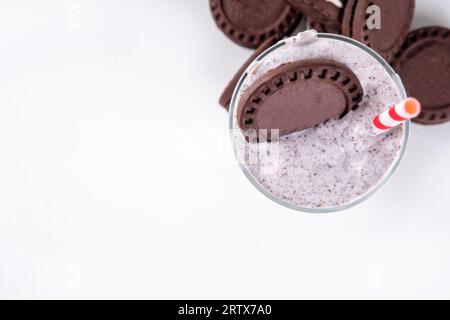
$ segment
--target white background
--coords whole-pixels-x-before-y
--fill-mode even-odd
[[[281,207],[267,199],[249,183],[233,160],[227,129],[227,113],[217,105],[218,95],[233,73],[251,52],[232,43],[217,30],[211,17],[207,0],[7,0],[2,0],[0,6],[0,298],[181,298],[450,298],[450,124],[433,127],[413,126],[408,151],[399,171],[382,191],[361,206],[341,214],[317,215],[297,213]],[[450,7],[445,0],[418,0],[415,26],[437,24],[450,26]]]

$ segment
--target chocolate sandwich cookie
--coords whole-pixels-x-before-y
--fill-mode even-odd
[[[356,6],[357,2],[357,0],[347,0],[345,4],[342,16],[341,27],[341,31],[343,36],[351,37],[352,33],[352,23],[354,14],[354,10]]]
[[[440,124],[450,121],[450,29],[439,27],[426,27],[410,32],[404,44],[401,49],[396,55],[392,63],[394,68],[400,76],[410,96],[417,98],[422,103],[422,111],[420,115],[412,121],[427,125]]]
[[[307,16],[306,21],[306,25],[307,29],[313,29],[320,33],[324,33],[341,34],[341,24],[337,24],[329,25],[319,22]]]
[[[284,0],[210,0],[210,5],[211,11],[217,25],[225,34],[229,38],[236,43],[245,47],[257,49],[267,38],[276,37],[280,39],[293,31],[301,18],[289,4]]]
[[[363,97],[363,89],[357,76],[347,67],[332,60],[322,59],[311,59],[284,64],[270,71],[252,84],[247,89],[240,100],[237,109],[237,116],[239,127],[245,132],[252,129],[259,134],[259,130],[264,129],[271,130],[278,129],[281,136],[313,127],[329,120],[342,118],[351,110],[356,110]]]
[[[220,105],[224,107],[227,110],[229,110],[229,105],[231,101],[234,91],[242,75],[251,64],[254,61],[266,50],[276,43],[276,37],[271,37],[261,44],[258,48],[246,61],[241,67],[226,87],[223,92],[219,100]]]
[[[385,59],[389,62],[401,47],[409,31],[413,18],[415,6],[415,0],[398,0],[394,1],[390,0],[347,0],[342,21],[342,34],[350,37],[361,42],[375,50]],[[376,14],[367,10],[372,6],[378,6],[381,10],[379,18],[380,29],[370,29],[371,18],[377,18]]]
[[[297,11],[302,13],[306,16],[312,19],[318,23],[331,26],[339,26],[339,18],[341,14],[342,2],[341,0],[287,0]]]

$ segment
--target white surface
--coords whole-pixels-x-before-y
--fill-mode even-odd
[[[227,114],[215,103],[222,88],[250,51],[237,47],[215,29],[206,0],[53,0],[31,1],[1,1],[0,18],[0,298],[423,298],[450,298],[450,201],[450,125],[431,127],[414,126],[407,155],[398,173],[381,192],[361,206],[345,213],[329,215],[315,215],[295,213],[273,203],[255,190],[233,162],[227,129]],[[450,8],[444,0],[419,0],[415,26],[450,23]]]

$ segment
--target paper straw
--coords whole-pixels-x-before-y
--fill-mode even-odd
[[[384,112],[376,116],[373,121],[373,133],[376,135],[384,133],[402,124],[407,121],[416,117],[420,114],[421,110],[421,104],[417,99],[413,98],[407,98],[407,99],[396,105],[390,108]]]

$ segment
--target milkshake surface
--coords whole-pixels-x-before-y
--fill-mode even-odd
[[[318,36],[315,31],[306,31],[295,37],[285,40],[261,60],[250,66],[246,76],[236,92],[232,107],[233,139],[238,160],[250,179],[265,193],[275,200],[287,206],[306,211],[324,210],[328,211],[339,210],[360,201],[375,191],[381,185],[397,166],[402,154],[407,134],[407,124],[375,137],[371,134],[372,120],[376,115],[406,98],[403,86],[379,59],[376,55],[350,42],[335,38]],[[364,97],[358,109],[351,112],[341,120],[331,120],[316,127],[282,137],[277,141],[270,143],[259,143],[257,148],[247,141],[237,125],[235,110],[240,98],[251,84],[269,71],[289,62],[319,58],[330,59],[345,65],[351,69],[358,77],[364,90]]]

